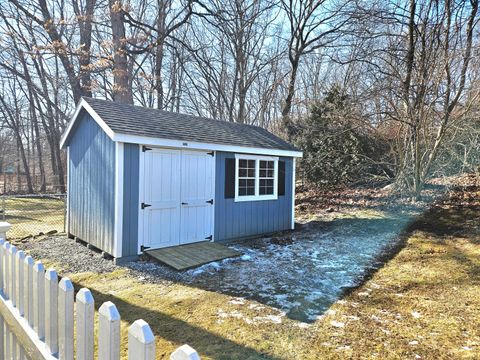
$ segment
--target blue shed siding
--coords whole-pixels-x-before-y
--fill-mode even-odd
[[[216,159],[215,204],[215,241],[230,240],[290,229],[291,223],[292,199],[293,183],[292,185],[293,158],[280,158],[281,161],[285,161],[286,180],[285,183],[285,196],[279,196],[277,200],[254,201],[248,202],[235,202],[233,198],[224,198],[225,178],[225,158],[235,158],[235,153],[221,152],[216,152]]]
[[[75,129],[75,134],[68,143],[69,149],[69,171],[68,178],[69,214],[69,232],[75,236],[113,255],[114,235],[114,213],[115,200],[114,196],[115,182],[115,143],[111,140],[90,115],[84,112]]]
[[[124,179],[123,202],[123,229],[122,252],[122,256],[132,256],[137,255],[138,249],[138,222],[139,200],[139,162],[140,150],[138,144],[132,144],[124,143]]]

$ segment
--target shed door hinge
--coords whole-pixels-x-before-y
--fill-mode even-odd
[[[206,201],[206,203],[209,203],[213,205],[214,201],[213,199]]]
[[[208,152],[207,154],[212,156],[213,157],[214,156],[214,152],[212,151],[213,152]]]
[[[149,148],[144,145],[143,147],[142,145],[142,151],[145,152],[153,149],[151,148]]]
[[[143,252],[148,249],[151,248],[143,245],[141,245],[141,250],[140,248],[141,252]]]
[[[144,203],[141,203],[141,208],[142,210],[148,207],[152,206],[152,205]]]
[[[213,235],[211,235],[207,237],[206,236],[205,240],[209,240],[212,241],[213,239]]]

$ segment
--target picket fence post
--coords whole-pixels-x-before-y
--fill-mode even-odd
[[[58,277],[56,271],[53,269],[48,269],[45,273],[45,342],[49,350],[52,355],[58,353],[58,315],[57,311],[58,303]]]
[[[116,307],[112,302],[108,301],[108,302],[103,303],[99,310],[99,327],[98,350],[98,354],[99,360],[119,360],[120,356],[120,315]]]
[[[155,338],[152,331],[150,327],[144,320],[140,319],[135,321],[128,329],[128,360],[155,360]]]
[[[16,306],[15,292],[16,284],[16,278],[15,263],[17,248],[13,245],[11,245],[9,249],[9,265],[8,263],[9,271],[9,287],[8,291],[9,297],[13,306]]]
[[[4,238],[0,238],[0,292],[3,292],[3,278],[4,270],[3,266],[4,262],[4,250],[3,246],[5,242]],[[0,316],[0,356],[3,357],[5,356],[5,341],[4,322],[3,317]]]
[[[170,359],[173,360],[200,360],[200,358],[198,354],[193,348],[188,345],[183,345],[177,349],[171,354]]]
[[[3,244],[3,290],[4,294],[8,299],[9,297],[8,293],[9,289],[9,284],[10,280],[9,271],[9,254],[10,244],[8,241]]]
[[[77,360],[94,360],[94,354],[94,299],[89,289],[83,288],[77,293],[76,300],[76,334],[77,338],[76,347],[76,352]]]
[[[4,262],[4,248],[5,240],[2,238],[0,238],[0,272],[1,270],[0,279],[0,291],[3,291],[4,287],[4,282],[3,278],[4,268],[3,266]]]
[[[74,352],[74,288],[72,282],[67,278],[62,278],[58,285],[59,290],[58,293],[58,316],[59,338],[59,360],[73,360]]]
[[[10,249],[11,245],[8,241],[3,244],[3,257],[4,261],[3,265],[4,275],[4,294],[8,300],[9,296],[11,278],[10,277]],[[5,346],[4,350],[5,358],[7,359],[11,357],[11,335],[8,327],[6,325],[5,330]]]
[[[40,340],[44,340],[45,336],[45,297],[44,293],[45,283],[45,270],[43,264],[40,262],[36,262],[33,267],[33,319],[34,329],[38,336]]]
[[[16,305],[19,312],[20,316],[24,316],[24,264],[25,254],[22,250],[18,250],[16,254],[15,263],[15,272],[16,282],[15,293]]]
[[[30,326],[33,328],[34,321],[33,320],[33,271],[34,261],[31,256],[26,256],[24,262],[24,277],[25,281],[24,294],[24,315]]]

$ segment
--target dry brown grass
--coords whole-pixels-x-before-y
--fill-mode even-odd
[[[150,284],[128,276],[126,270],[100,275],[88,273],[71,275],[77,286],[86,286],[93,290],[97,305],[108,300],[113,301],[118,307],[123,319],[122,334],[125,341],[127,326],[140,317],[145,319],[152,327],[157,339],[157,358],[166,359],[177,346],[187,343],[196,348],[204,359],[359,359],[368,358],[391,359],[435,359],[480,358],[480,207],[475,203],[480,197],[479,185],[468,189],[467,203],[458,207],[459,199],[465,199],[465,192],[461,192],[450,201],[434,208],[415,223],[405,235],[405,247],[367,282],[330,308],[324,317],[312,324],[305,324],[283,317],[277,324],[279,310],[251,301],[236,301],[230,296],[187,286],[179,283]]]
[[[64,232],[64,217],[65,205],[63,199],[47,198],[10,197],[5,200],[6,216],[6,221],[13,225],[8,234],[10,238],[22,238],[27,236],[36,235],[41,232],[46,233],[54,230],[60,232]],[[3,207],[3,199],[0,199],[0,208]]]

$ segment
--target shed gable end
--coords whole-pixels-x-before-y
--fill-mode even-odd
[[[69,233],[113,255],[114,235],[114,217],[115,199],[114,195],[115,183],[115,144],[88,113],[82,112],[68,143],[69,151],[68,192],[69,202]]]

